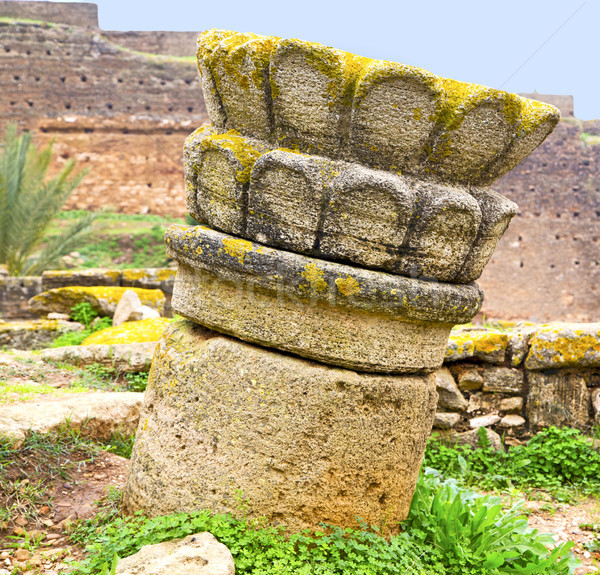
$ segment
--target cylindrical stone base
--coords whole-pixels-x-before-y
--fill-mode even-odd
[[[142,510],[153,515],[202,509],[265,518],[268,522],[282,524],[292,530],[317,527],[321,521],[344,527],[357,526],[357,518],[392,531],[407,515],[427,439],[432,426],[437,397],[433,375],[372,375],[328,366],[245,343],[213,332],[185,320],[172,324],[158,344],[150,375],[124,496],[126,511]]]

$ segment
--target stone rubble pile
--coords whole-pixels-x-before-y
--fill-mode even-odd
[[[557,108],[491,89],[440,78],[418,68],[363,58],[313,43],[213,30],[199,36],[198,62],[203,90],[212,125],[196,130],[185,142],[187,209],[204,226],[172,226],[166,236],[169,255],[179,263],[172,300],[173,311],[189,319],[171,325],[157,346],[124,498],[125,508],[157,514],[201,508],[260,516],[293,529],[316,526],[321,522],[354,527],[357,516],[370,524],[394,526],[406,517],[437,402],[435,369],[441,368],[452,326],[470,321],[480,309],[483,294],[475,283],[518,207],[487,187],[525,158],[550,133],[560,117]],[[443,384],[437,385],[448,405],[458,398],[449,378]]]

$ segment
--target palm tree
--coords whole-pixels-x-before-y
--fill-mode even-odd
[[[92,213],[79,219],[63,232],[54,236],[47,235],[49,226],[73,191],[79,185],[86,172],[74,173],[75,163],[69,160],[58,175],[52,178],[46,178],[52,155],[52,144],[39,151],[33,143],[30,133],[18,134],[16,125],[10,123],[7,127],[0,152],[0,265],[5,265],[10,275],[35,275],[51,267],[59,265],[60,258],[74,249],[84,232],[88,231],[95,217]]]

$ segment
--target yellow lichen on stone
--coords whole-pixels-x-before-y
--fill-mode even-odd
[[[590,329],[587,325],[584,329],[576,327],[577,325],[561,324],[542,328],[530,340],[530,350],[526,360],[528,364],[535,362],[548,365],[567,366],[587,365],[591,362],[600,363],[600,331]]]
[[[167,318],[153,318],[131,322],[126,322],[116,327],[112,327],[97,331],[86,338],[81,345],[106,344],[104,345],[158,341],[171,320]]]
[[[301,275],[305,279],[309,282],[309,285],[312,290],[316,292],[323,292],[328,289],[328,285],[324,278],[324,271],[318,268],[315,263],[310,263],[305,266],[304,270]]]
[[[351,276],[347,276],[346,278],[336,278],[335,282],[339,292],[344,296],[348,297],[360,292],[360,286],[358,281]]]
[[[212,134],[204,138],[201,143],[201,148],[203,152],[228,150],[232,152],[235,158],[241,167],[236,170],[236,180],[241,183],[248,183],[253,166],[258,159],[267,149],[258,150],[248,140],[235,130],[230,130],[223,134]]]
[[[236,238],[224,238],[222,242],[224,246],[223,250],[229,255],[237,259],[242,264],[244,264],[245,257],[247,253],[251,253],[253,250],[253,244],[249,241]]]

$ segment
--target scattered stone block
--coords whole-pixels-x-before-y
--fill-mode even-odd
[[[451,363],[449,368],[451,372],[457,380],[459,389],[462,391],[475,391],[481,389],[483,385],[483,368],[472,365],[453,364]]]
[[[524,374],[522,370],[512,368],[500,367],[486,367],[483,371],[483,391],[487,392],[517,394],[522,393],[524,384]]]
[[[526,421],[522,416],[515,414],[508,414],[503,417],[498,424],[501,427],[510,428],[514,428],[521,427],[525,425]]]
[[[581,375],[574,373],[563,373],[559,371],[549,372],[533,371],[528,374],[529,390],[526,412],[530,427],[533,431],[552,426],[561,427],[574,427],[585,430],[590,424],[591,406],[590,392],[587,388],[585,379]]]
[[[161,290],[149,290],[138,288],[110,287],[101,286],[73,286],[52,289],[29,299],[29,307],[31,311],[43,315],[53,312],[69,314],[73,306],[80,303],[86,302],[102,316],[113,316],[117,305],[126,290],[132,290],[139,296],[141,303],[162,312],[164,308],[165,299],[164,294]]]
[[[497,414],[487,414],[474,418],[469,421],[470,428],[488,427],[494,425],[499,422],[500,418]]]
[[[121,297],[115,309],[112,326],[116,327],[125,322],[141,320],[142,318],[142,305],[139,297],[137,293],[131,290],[126,290]]]
[[[449,412],[436,412],[433,424],[433,429],[440,429],[445,430],[454,428],[459,423],[461,418],[459,413]]]
[[[119,270],[106,268],[92,268],[90,269],[58,270],[47,270],[42,273],[41,290],[43,292],[63,287],[76,286],[86,286],[90,287],[97,286],[119,286],[123,271]]]
[[[540,327],[530,339],[530,349],[525,362],[526,369],[530,370],[553,369],[561,367],[600,367],[600,323],[591,323],[587,324],[558,324]]]
[[[99,364],[114,369],[118,372],[144,372],[149,371],[156,344],[155,342],[144,342],[140,343],[121,343],[106,345],[95,344],[76,346],[67,346],[42,350],[40,356],[43,360],[70,363],[80,366]]]
[[[3,405],[0,414],[0,437],[12,437],[21,442],[30,432],[48,433],[66,424],[72,429],[81,429],[83,435],[99,439],[109,439],[117,430],[127,435],[134,433],[137,426],[144,393],[130,392],[82,392],[45,398],[41,397],[31,401]]]
[[[468,405],[467,401],[460,391],[450,371],[446,368],[443,368],[435,372],[436,380],[436,388],[439,397],[438,402],[438,407],[454,411],[462,411],[466,409]]]
[[[524,400],[523,402],[523,397],[509,397],[501,400],[499,407],[500,411],[511,413],[519,413],[522,411]]]
[[[377,518],[388,516],[391,525],[405,518],[409,508],[423,450],[433,422],[437,397],[434,375],[391,376],[361,373],[332,367],[240,342],[185,321],[172,323],[158,345],[146,393],[124,497],[125,508],[130,512],[141,509],[153,515],[204,508],[219,512],[241,513],[236,494],[241,491],[247,504],[247,516],[276,521],[295,531],[324,522],[342,526],[354,526],[357,514],[371,525]]]
[[[429,282],[314,259],[284,251],[276,250],[201,227],[171,226],[166,237],[168,254],[180,263],[172,304],[176,312],[206,326],[251,342],[292,352],[302,356],[353,369],[390,373],[433,371],[441,366],[451,324],[473,316],[482,301],[477,285],[459,285]]]
[[[207,532],[188,536],[182,540],[177,539],[143,547],[135,554],[120,560],[117,565],[116,575],[235,575],[235,569],[232,555],[228,548],[217,540],[213,535]]]

